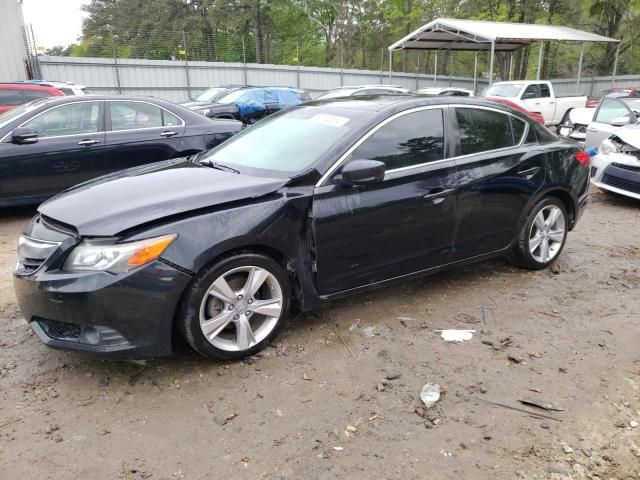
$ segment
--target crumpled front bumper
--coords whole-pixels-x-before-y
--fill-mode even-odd
[[[595,155],[591,160],[591,183],[600,188],[615,193],[633,198],[640,199],[640,159],[632,155],[621,153],[611,153],[606,155]]]
[[[174,316],[183,291],[192,277],[161,261],[157,260],[141,268],[117,275],[104,272],[90,273],[68,273],[58,270],[40,270],[28,275],[14,275],[14,286],[19,305],[22,313],[42,342],[53,348],[81,351],[113,359],[132,359],[170,354],[172,350],[172,328]]]

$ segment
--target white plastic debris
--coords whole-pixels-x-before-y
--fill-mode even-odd
[[[423,387],[420,393],[420,397],[422,401],[427,408],[431,408],[440,398],[440,384],[428,383],[423,386]]]
[[[339,446],[334,446],[333,449],[337,451],[343,451],[344,449],[343,447]]]
[[[461,342],[466,341],[471,339],[473,335],[476,331],[474,330],[465,330],[450,329],[441,331],[441,336],[445,341],[452,342]]]
[[[363,333],[368,337],[372,337],[376,336],[380,334],[378,329],[374,326],[370,326],[362,329]]]

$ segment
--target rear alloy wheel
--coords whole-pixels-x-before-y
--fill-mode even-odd
[[[554,197],[545,197],[533,208],[519,234],[518,241],[511,258],[514,264],[528,269],[544,269],[557,259],[565,244],[568,227],[566,209],[560,200]]]
[[[196,281],[187,294],[184,304],[184,316],[182,327],[185,337],[194,349],[205,356],[227,360],[238,359],[251,355],[265,347],[275,336],[288,309],[288,282],[279,265],[270,258],[255,254],[247,254],[226,258],[202,274]]]

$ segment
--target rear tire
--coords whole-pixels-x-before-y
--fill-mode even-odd
[[[179,311],[178,326],[185,339],[194,350],[205,357],[223,360],[236,360],[253,355],[263,349],[277,336],[289,311],[290,299],[290,289],[288,277],[278,263],[269,257],[251,252],[243,252],[226,257],[199,273],[184,295]]]
[[[532,270],[538,270],[546,268],[554,262],[560,255],[565,243],[568,230],[568,217],[566,209],[562,201],[555,197],[548,196],[541,199],[532,209],[520,230],[516,244],[509,258],[513,265]]]

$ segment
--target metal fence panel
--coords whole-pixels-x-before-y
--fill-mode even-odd
[[[174,101],[183,101],[189,96],[210,86],[222,84],[268,86],[289,86],[302,88],[316,93],[343,85],[355,85],[389,83],[400,85],[411,90],[434,86],[434,82],[432,75],[393,72],[390,80],[388,71],[361,70],[332,68],[243,63],[216,62],[172,60],[120,59],[40,56],[39,61],[45,78],[49,80],[71,81],[85,85],[95,94],[121,94],[151,95]],[[557,95],[589,94],[612,87],[611,77],[582,78],[579,87],[574,79],[558,79],[552,81]],[[473,90],[473,78],[438,76],[435,86],[464,88]],[[640,76],[621,76],[616,79],[616,86],[640,86]],[[487,84],[487,80],[478,80],[477,85],[480,92]]]

